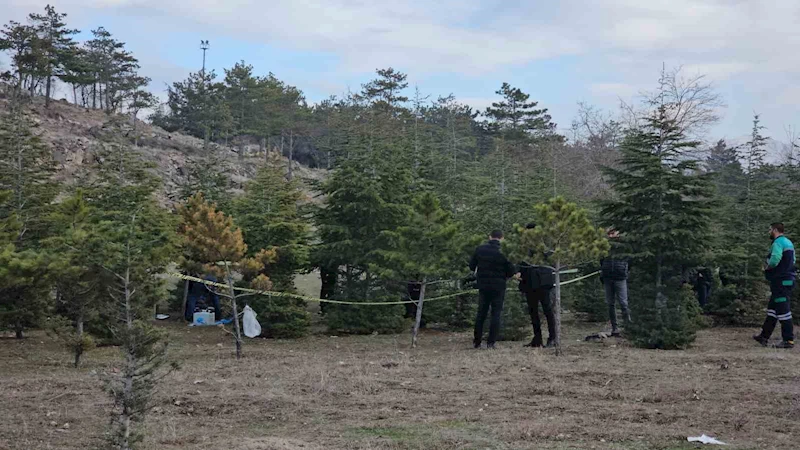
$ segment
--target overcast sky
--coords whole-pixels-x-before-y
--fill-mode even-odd
[[[662,65],[683,67],[687,74],[708,74],[728,106],[708,139],[725,138],[735,140],[748,133],[754,111],[760,113],[769,135],[784,140],[786,126],[800,127],[800,0],[560,0],[556,1],[472,0],[191,0],[53,0],[58,11],[69,13],[68,23],[85,32],[102,25],[139,57],[143,74],[153,78],[152,90],[163,93],[165,85],[201,68],[200,39],[211,41],[207,65],[219,73],[243,58],[261,74],[272,72],[279,78],[302,89],[311,102],[359,88],[377,68],[392,66],[408,74],[410,84],[433,97],[452,93],[464,102],[482,109],[495,98],[494,93],[504,80],[528,93],[550,111],[562,130],[568,127],[580,100],[613,112],[621,98],[630,101],[643,89],[653,89]],[[3,19],[23,20],[27,13],[41,10],[48,1],[28,0],[4,0]]]

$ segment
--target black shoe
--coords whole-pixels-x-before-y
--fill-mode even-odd
[[[548,339],[546,345],[543,347],[547,348],[551,348],[555,346],[555,342],[554,339]]]
[[[766,347],[769,343],[769,339],[764,337],[760,334],[753,336],[753,339],[763,346]]]
[[[621,338],[621,332],[618,330],[616,330],[611,332],[610,336],[619,338],[620,336]]]
[[[530,343],[524,345],[524,347],[539,348],[543,346],[541,338],[537,339],[538,338],[534,338]]]
[[[783,341],[779,343],[771,345],[772,348],[783,349],[790,349],[794,348],[794,341],[789,340],[791,341]]]
[[[496,349],[496,347],[495,343],[491,343],[487,344],[487,349],[491,349],[492,350]]]
[[[481,342],[477,341],[479,342],[473,342],[473,348],[476,349],[480,349],[481,347]]]

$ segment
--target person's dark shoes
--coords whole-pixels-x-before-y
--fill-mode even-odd
[[[473,348],[476,349],[480,349],[481,347],[481,342],[479,341],[474,341],[473,344]]]
[[[541,337],[534,337],[531,342],[525,345],[524,347],[538,348],[542,347],[542,341]]]
[[[555,346],[555,340],[553,339],[548,339],[546,344],[545,347],[546,348],[551,348]]]
[[[753,336],[753,339],[760,344],[765,347],[769,344],[769,339],[760,334]]]
[[[772,348],[783,349],[790,349],[794,348],[794,341],[789,340],[791,341],[783,341],[779,343],[775,344],[771,346]]]
[[[619,329],[613,329],[610,335],[613,337],[621,337],[621,333]]]
[[[497,348],[496,347],[495,343],[490,343],[488,344],[487,345],[487,349],[493,350]]]

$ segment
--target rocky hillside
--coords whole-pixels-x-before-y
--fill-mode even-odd
[[[172,204],[177,200],[180,186],[186,182],[190,161],[213,164],[221,169],[229,178],[231,195],[241,190],[245,182],[252,178],[259,166],[267,162],[288,168],[289,161],[276,149],[260,150],[257,144],[239,145],[235,148],[211,143],[208,149],[204,149],[202,140],[178,133],[170,133],[141,121],[137,121],[135,130],[130,116],[110,115],[100,111],[80,108],[63,101],[52,102],[49,109],[45,109],[42,101],[35,101],[31,108],[33,121],[38,125],[36,132],[52,148],[54,158],[59,165],[59,179],[68,183],[81,168],[98,159],[98,150],[121,145],[144,155],[145,159],[155,163],[155,169],[164,182],[160,197],[164,204]],[[294,161],[293,166],[293,175],[302,180],[319,180],[324,176],[325,170],[310,169]],[[6,109],[6,101],[0,97],[0,109]]]

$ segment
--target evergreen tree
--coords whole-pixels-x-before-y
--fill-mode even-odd
[[[555,273],[554,302],[553,306],[556,335],[554,341],[557,354],[560,354],[561,334],[561,293],[560,272],[563,268],[580,265],[592,261],[598,260],[607,254],[610,246],[605,236],[604,230],[593,226],[585,209],[580,208],[574,203],[569,203],[561,196],[534,207],[534,220],[537,226],[532,229],[518,227],[519,239],[516,255],[519,261],[531,258],[536,263],[552,265]]]
[[[183,169],[185,177],[179,185],[178,192],[178,199],[184,201],[198,193],[202,193],[205,199],[217,205],[219,210],[226,211],[230,208],[231,195],[229,191],[231,184],[230,177],[225,173],[231,169],[229,163],[216,152],[211,152],[195,157],[187,157],[187,161]]]
[[[763,162],[764,155],[757,123],[753,148],[748,142],[742,149],[729,147],[721,140],[711,150],[706,166],[713,175],[716,186],[716,213],[714,217],[714,227],[716,231],[712,237],[713,249],[712,260],[719,269],[720,284],[714,287],[706,311],[716,319],[725,323],[744,325],[755,325],[762,319],[763,299],[767,293],[767,287],[760,272],[761,258],[757,254],[763,255],[766,247],[764,233],[758,233],[758,228],[748,224],[752,221],[769,220],[768,218],[754,219],[764,214],[763,190],[765,186],[765,176],[769,176]],[[740,157],[749,155],[746,161],[752,172],[746,172],[740,161]],[[760,249],[756,248],[759,242],[763,243]],[[754,270],[745,270],[746,265]]]
[[[37,37],[33,46],[33,51],[36,61],[35,66],[37,75],[45,80],[45,107],[49,107],[53,86],[54,77],[63,79],[66,74],[66,68],[75,51],[75,43],[71,36],[78,33],[78,30],[68,29],[64,21],[66,14],[56,12],[54,6],[49,5],[45,6],[45,14],[32,14],[28,16]]]
[[[196,194],[177,210],[182,218],[179,230],[185,244],[194,261],[209,261],[205,268],[205,272],[216,272],[223,276],[228,286],[228,294],[220,294],[230,299],[234,325],[234,334],[237,360],[242,356],[242,335],[238,312],[238,298],[242,296],[236,293],[233,276],[235,270],[251,280],[251,286],[260,290],[270,290],[272,285],[268,277],[260,273],[265,265],[275,261],[275,252],[270,250],[262,250],[251,258],[246,258],[247,246],[244,242],[241,229],[235,226],[232,219],[216,209],[215,205],[208,203],[201,194]],[[217,265],[222,264],[221,270]]]
[[[453,223],[448,213],[442,209],[439,200],[430,192],[419,195],[415,200],[407,222],[393,230],[384,230],[383,235],[387,241],[385,247],[376,251],[381,261],[376,265],[379,275],[401,283],[406,280],[420,284],[420,294],[416,309],[416,315],[412,335],[412,347],[416,347],[418,333],[422,318],[426,289],[430,283],[434,283],[458,273],[457,261],[460,254],[460,245],[457,225]]]
[[[24,327],[34,324],[48,305],[47,281],[44,277],[43,262],[45,258],[39,241],[46,237],[48,230],[44,219],[57,192],[57,187],[51,178],[54,171],[52,155],[34,132],[31,121],[21,105],[19,96],[14,96],[9,103],[9,110],[0,117],[0,191],[9,192],[0,205],[0,220],[14,224],[14,234],[4,251],[6,261],[9,265],[8,280],[2,281],[4,293],[0,299],[0,321],[14,327],[18,338],[22,338]]]
[[[114,220],[103,220],[99,225],[103,239],[99,240],[95,253],[104,268],[104,272],[108,277],[105,287],[115,307],[115,314],[109,325],[122,352],[123,360],[120,373],[109,375],[107,387],[114,401],[114,408],[111,432],[108,437],[111,444],[120,449],[133,449],[142,437],[137,428],[153,405],[152,397],[158,382],[170,369],[165,367],[168,363],[166,334],[150,324],[153,302],[164,298],[163,280],[158,278],[158,274],[163,273],[173,254],[174,234],[171,221],[166,213],[151,202],[138,205],[136,209],[127,212],[127,224],[120,215]],[[172,362],[171,369],[176,367]]]
[[[519,88],[515,88],[507,83],[503,83],[501,88],[495,93],[503,97],[501,101],[492,103],[492,106],[487,108],[485,114],[490,120],[490,127],[497,133],[502,134],[507,140],[518,140],[526,138],[549,138],[554,134],[556,125],[551,122],[551,117],[546,108],[536,109],[539,102],[529,101],[530,95],[522,92]]]
[[[26,25],[15,21],[11,21],[3,27],[0,39],[0,50],[9,52],[13,70],[13,72],[9,74],[13,82],[17,96],[23,91],[29,91],[32,95],[38,84],[36,65],[37,59],[34,53],[34,45],[38,38],[34,27],[30,25]]]
[[[74,354],[74,366],[79,367],[83,353],[92,348],[94,342],[85,329],[85,323],[98,321],[101,305],[102,277],[97,276],[102,269],[94,257],[98,237],[94,229],[96,225],[91,222],[90,210],[80,191],[74,195],[62,202],[51,216],[49,221],[52,229],[61,231],[46,241],[46,246],[50,251],[49,272],[56,290],[56,311],[58,315],[50,319],[49,328],[57,334]]]
[[[321,187],[326,195],[326,206],[317,211],[316,220],[321,242],[315,250],[314,259],[320,266],[332,269],[341,280],[336,283],[336,291],[332,296],[338,299],[376,301],[386,296],[369,264],[375,264],[373,249],[378,248],[382,232],[394,229],[403,222],[408,213],[409,180],[403,167],[380,164],[370,169],[371,161],[364,158],[352,158],[342,162]],[[329,328],[356,332],[396,330],[402,327],[400,308],[389,307],[369,308],[332,305],[326,311]]]
[[[254,179],[246,184],[244,194],[234,200],[231,208],[233,217],[242,230],[245,242],[251,250],[256,249],[272,249],[276,251],[277,261],[266,268],[264,273],[272,280],[278,290],[294,290],[294,275],[308,264],[309,225],[301,215],[299,209],[299,203],[304,198],[297,182],[286,180],[281,170],[273,167],[265,166],[260,168]]]
[[[206,144],[226,135],[232,129],[232,119],[230,110],[225,100],[226,87],[223,83],[215,82],[216,76],[214,71],[191,73],[186,80],[174,83],[168,89],[168,96],[167,105],[169,109],[169,115],[152,117],[154,124],[163,128],[168,131],[182,131],[193,136],[204,139]]]
[[[682,131],[673,120],[668,118],[669,104],[656,105],[641,127],[630,131],[619,147],[622,155],[618,169],[607,168],[607,173],[618,198],[603,203],[602,215],[605,222],[620,232],[622,239],[634,261],[633,268],[637,269],[635,285],[645,286],[632,296],[633,323],[628,330],[636,345],[659,348],[684,348],[694,340],[696,321],[686,303],[686,293],[679,288],[684,267],[693,267],[707,255],[709,244],[713,187],[707,175],[699,173],[697,161],[689,158],[688,153],[697,147],[699,143],[686,140]]]
[[[308,266],[310,227],[307,221],[302,217],[298,208],[303,196],[296,181],[287,181],[281,170],[267,166],[260,168],[254,180],[246,184],[244,194],[234,200],[231,210],[235,221],[242,228],[244,240],[248,247],[250,256],[254,256],[253,249],[267,249],[275,252],[276,258],[272,264],[266,265],[261,272],[272,281],[274,290],[295,292],[294,278],[298,271]],[[306,333],[310,324],[305,302],[298,299],[282,297],[266,298],[262,296],[249,302],[260,318],[264,318],[263,335],[270,337],[297,337]]]
[[[487,119],[486,130],[494,136],[492,153],[486,158],[482,167],[484,171],[483,177],[490,183],[482,189],[478,200],[480,215],[494,222],[486,229],[499,228],[509,232],[514,223],[526,223],[530,218],[519,217],[520,213],[527,210],[528,206],[539,201],[544,197],[554,195],[552,164],[546,165],[547,147],[564,139],[555,133],[556,124],[552,123],[546,109],[536,109],[538,102],[529,102],[530,96],[506,83],[496,93],[502,96],[502,100],[494,103],[484,112]],[[531,176],[532,172],[539,176]]]

